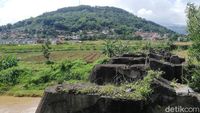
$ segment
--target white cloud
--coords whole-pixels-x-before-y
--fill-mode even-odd
[[[148,10],[144,8],[143,8],[139,10],[138,10],[137,14],[140,18],[141,17],[145,18],[153,15],[153,14],[152,10]]]
[[[136,5],[136,8],[134,10],[137,12],[133,12],[137,15],[146,18],[148,20],[150,20],[163,25],[175,24],[179,24],[184,25],[186,24],[185,20],[186,18],[185,13],[185,9],[187,2],[184,2],[188,0],[147,0],[142,0],[138,1],[134,0],[131,2],[134,4],[145,4],[143,5]],[[153,13],[150,13],[151,11]],[[145,14],[140,14],[143,13]],[[149,13],[147,13],[148,11]]]
[[[185,9],[187,2],[194,2],[198,4],[200,3],[200,1],[198,0],[80,0],[81,5],[103,6],[113,6],[117,7],[122,8],[135,14],[136,15],[147,19],[164,25],[169,24],[186,24]],[[12,23],[28,18],[37,16],[45,12],[47,12],[55,10],[59,8],[71,6],[75,6],[79,5],[79,0],[0,0],[0,25],[6,24],[8,23]]]
[[[78,3],[73,0],[59,0],[59,3],[58,0],[7,0],[7,2],[5,2],[4,6],[0,8],[0,24],[4,24],[17,22],[17,21],[25,19],[30,17],[34,17],[39,15],[45,12],[52,11],[62,7],[70,6],[74,5],[78,5]]]

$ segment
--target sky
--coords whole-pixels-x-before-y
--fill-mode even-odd
[[[200,5],[200,0],[0,0],[0,25],[4,25],[10,23],[14,23],[18,21],[26,19],[31,17],[35,17],[44,13],[47,12],[53,11],[57,9],[65,7],[82,5],[101,6],[112,6],[124,9],[138,16],[165,26],[172,25],[186,25],[186,16],[185,12],[186,4],[189,2],[196,3],[194,4]]]

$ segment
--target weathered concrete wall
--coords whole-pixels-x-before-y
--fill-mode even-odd
[[[195,109],[191,112],[186,112],[189,113],[200,113],[200,96],[198,96],[195,94],[190,94],[188,95],[182,95],[176,96],[176,99],[175,99],[170,103],[162,105],[155,105],[153,111],[151,112],[156,113],[183,113],[183,111],[180,111],[182,107],[183,108],[191,108]],[[173,108],[173,112],[172,110]],[[175,110],[176,108],[176,112]]]
[[[161,52],[161,54],[159,54],[151,53],[147,55],[149,57],[143,57],[146,56],[142,54],[136,55],[138,54],[125,54],[121,56],[111,58],[108,64],[98,65],[95,66],[92,71],[89,78],[92,83],[96,83],[100,85],[102,85],[108,83],[120,83],[126,81],[126,82],[130,82],[135,81],[141,79],[145,76],[146,69],[149,68],[153,70],[163,71],[162,77],[163,77],[168,80],[172,80],[174,79],[179,81],[177,82],[182,82],[182,79],[184,72],[182,63],[186,60],[185,59],[174,56],[168,53]]]
[[[130,54],[124,54],[118,57],[134,57],[132,58],[140,57],[144,57],[148,56],[144,53],[139,53],[135,54],[134,53]]]
[[[180,92],[177,94],[175,89],[174,88],[170,86],[170,82],[164,79],[160,78],[161,79],[155,79],[155,80],[152,84],[154,91],[148,100],[126,100],[118,99],[97,95],[91,95],[75,94],[67,92],[57,91],[56,92],[57,86],[48,88],[45,92],[45,93],[36,112],[37,113],[169,113],[165,111],[168,106],[172,106],[177,107],[177,106],[188,107],[200,107],[200,95],[199,95],[195,93],[189,93],[186,91]],[[74,88],[75,86],[68,86]],[[83,86],[86,87],[88,86]],[[172,113],[174,112],[169,112]],[[196,113],[198,112],[193,112]]]
[[[45,93],[36,112],[37,113],[75,113],[80,111],[92,106],[96,103],[99,98],[98,96],[79,95],[78,95],[62,93],[57,93],[45,92]]]
[[[140,57],[136,58],[132,57],[114,57],[113,59],[112,57],[108,64],[123,64],[130,65],[141,64],[145,64],[146,60],[146,58],[144,57]]]
[[[146,74],[146,69],[145,65],[141,64],[128,66],[129,65],[121,64],[99,64],[101,65],[96,65],[92,71],[90,77],[89,76],[90,82],[95,83],[99,85],[102,85],[108,83],[114,83],[129,82],[135,81],[143,78]]]
[[[46,91],[40,103],[36,112],[37,113],[147,113],[145,107],[148,107],[146,106],[144,101],[119,100],[106,97],[102,97],[93,95],[79,95],[64,93],[53,93]]]
[[[156,70],[164,72],[163,73],[162,77],[170,81],[174,79],[178,80],[178,82],[181,82],[182,81],[183,69],[183,65],[181,64],[174,64],[167,62],[159,61],[161,60],[150,59],[149,61],[149,65],[152,70]]]

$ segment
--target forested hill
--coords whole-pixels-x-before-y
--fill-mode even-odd
[[[97,33],[122,35],[130,35],[139,30],[141,31],[150,32],[157,32],[161,34],[174,34],[174,32],[166,28],[155,23],[138,17],[122,9],[117,8],[113,7],[100,7],[82,6],[78,6],[76,7],[69,7],[56,10],[56,11],[45,13],[39,16],[34,18],[30,18],[22,21],[20,21],[12,25],[10,24],[3,26],[0,27],[0,32],[8,32],[6,33],[19,32],[28,35],[28,37],[56,37],[59,35],[72,35],[72,33],[77,35],[77,34],[81,36],[85,34],[93,34]]]

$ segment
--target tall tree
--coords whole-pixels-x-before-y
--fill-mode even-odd
[[[189,38],[192,40],[192,44],[193,43],[191,48],[190,49],[191,57],[196,59],[198,62],[199,64],[200,60],[200,7],[198,6],[193,5],[195,4],[189,4],[191,3],[187,4],[187,11],[186,9],[187,15],[187,19],[188,17],[187,24],[188,32],[189,34],[188,33]],[[200,70],[199,66],[195,66],[197,67],[192,70],[192,77],[190,82],[190,86],[195,90],[200,92]]]
[[[51,47],[50,46],[51,43],[48,38],[47,41],[46,40],[42,46],[42,49],[43,55],[46,59],[47,61],[45,62],[50,63],[50,53],[51,55],[50,51]]]
[[[195,4],[188,3],[187,5],[187,9],[186,11],[188,20],[187,18],[187,24],[188,34],[189,32],[188,36],[192,41],[193,43],[190,51],[191,55],[199,61],[200,61],[200,7],[193,5]]]

